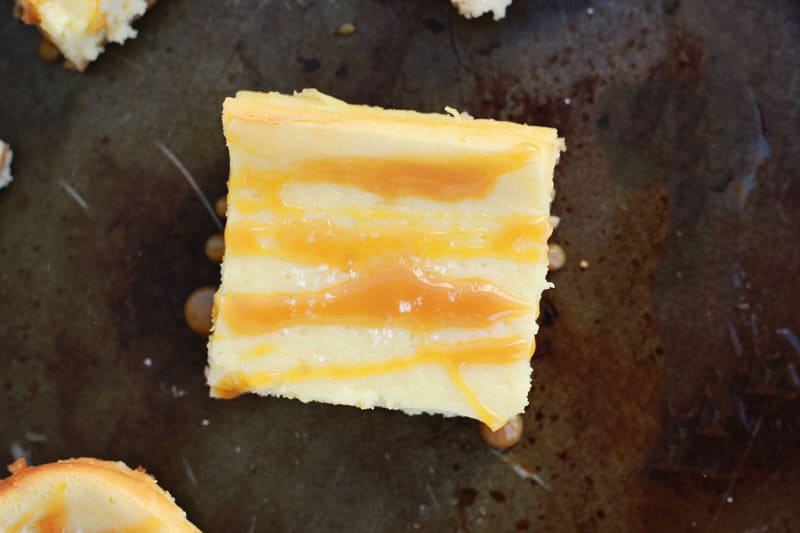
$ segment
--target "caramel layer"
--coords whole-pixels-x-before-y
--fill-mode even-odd
[[[279,213],[292,208],[281,201],[280,191],[287,182],[309,184],[327,183],[353,187],[375,194],[388,201],[410,196],[442,201],[453,201],[482,198],[486,196],[500,176],[524,168],[532,157],[534,148],[523,144],[512,150],[503,152],[476,154],[464,154],[457,156],[418,156],[402,158],[355,157],[343,158],[321,158],[294,162],[284,169],[257,169],[252,167],[244,168],[230,176],[229,190],[248,190],[257,194],[250,199],[232,198],[232,205],[246,213],[258,208],[268,208]]]
[[[229,254],[253,256],[279,255],[283,258],[305,263],[324,264],[339,268],[366,263],[377,254],[390,257],[445,258],[471,258],[489,256],[519,259],[540,260],[546,255],[546,240],[552,229],[547,216],[509,216],[499,229],[451,230],[426,229],[412,224],[365,228],[361,226],[345,227],[333,225],[329,220],[299,220],[285,219],[273,224],[249,221],[228,224],[225,247]]]
[[[535,305],[515,298],[483,280],[462,280],[440,281],[431,279],[425,274],[407,265],[399,264],[387,264],[366,272],[357,273],[357,277],[322,290],[297,293],[264,295],[240,293],[218,294],[220,318],[233,335],[256,335],[298,325],[349,325],[365,327],[380,327],[399,325],[420,332],[443,327],[485,327],[504,318],[532,312]]]

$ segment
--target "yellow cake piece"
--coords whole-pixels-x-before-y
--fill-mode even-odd
[[[38,26],[47,39],[59,49],[66,59],[66,65],[79,71],[84,70],[90,62],[94,61],[104,49],[105,42],[113,42],[121,44],[127,39],[136,37],[137,32],[131,25],[133,21],[142,15],[155,0],[16,0],[16,10],[18,17],[27,23]]]
[[[247,392],[370,408],[374,406],[473,417],[496,429],[526,407],[540,294],[547,286],[547,240],[552,230],[549,214],[554,166],[564,145],[554,129],[452,115],[427,114],[351,105],[310,89],[293,96],[270,93],[241,92],[224,102],[223,123],[231,159],[222,282],[215,299],[215,328],[209,342],[208,382],[213,397],[228,398]]]
[[[131,470],[124,463],[85,458],[60,461],[30,468],[22,458],[9,467],[13,475],[0,481],[0,531],[7,533],[39,533],[62,532],[104,533],[108,532],[165,533],[198,533],[198,529],[187,520],[185,514],[174,502],[171,496],[157,485],[156,480],[142,470]]]

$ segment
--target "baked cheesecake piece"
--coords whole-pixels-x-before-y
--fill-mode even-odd
[[[43,35],[59,49],[64,56],[66,66],[81,72],[103,52],[106,41],[122,44],[127,39],[136,37],[137,31],[131,26],[132,22],[142,15],[156,0],[16,0],[15,14],[27,24],[38,26]]]
[[[27,466],[23,458],[8,466],[13,475],[0,481],[0,531],[11,533],[26,532],[71,532],[96,533],[114,531],[179,533],[184,532],[200,532],[189,521],[170,495],[158,486],[155,479],[140,469],[132,470],[123,463],[86,458],[60,461],[34,467]]]
[[[467,18],[475,18],[490,12],[493,14],[494,20],[499,20],[505,17],[507,7],[512,4],[512,0],[451,0],[451,2],[459,11],[459,13]]]
[[[551,232],[549,209],[553,186],[553,170],[564,144],[554,129],[463,117],[392,110],[348,104],[310,89],[291,96],[274,93],[241,92],[224,102],[223,123],[231,160],[221,288],[216,293],[207,378],[214,398],[230,398],[246,392],[370,408],[374,406],[473,417],[496,429],[526,407],[540,294],[547,286],[547,240]]]
[[[10,184],[12,180],[11,169],[11,165],[13,157],[13,153],[9,145],[1,140],[0,141],[0,189]]]

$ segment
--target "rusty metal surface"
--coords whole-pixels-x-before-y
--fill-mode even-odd
[[[798,268],[800,264],[800,150],[795,140],[800,131],[800,10],[796,1],[516,1],[503,22],[461,20],[445,1],[163,0],[138,23],[140,38],[109,50],[81,76],[35,58],[38,35],[0,10],[0,136],[14,145],[16,181],[0,195],[0,457],[25,452],[35,464],[82,454],[146,465],[205,531],[372,531],[649,530],[790,531],[800,519],[800,372]],[[204,342],[184,325],[181,305],[193,288],[217,283],[218,269],[204,258],[203,243],[217,229],[186,182],[156,146],[161,142],[183,161],[209,199],[223,195],[228,161],[220,124],[221,99],[241,88],[288,91],[311,86],[353,102],[435,111],[450,104],[478,116],[557,126],[570,146],[557,171],[556,213],[564,218],[555,236],[569,259],[545,299],[524,441],[505,457],[489,452],[470,421],[247,397],[227,402],[207,399]],[[337,25],[354,20],[358,30],[348,38],[334,35]],[[68,185],[86,202],[83,208],[68,192]]]

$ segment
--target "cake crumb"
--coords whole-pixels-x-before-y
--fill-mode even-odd
[[[582,269],[586,269],[589,267],[589,263],[587,260],[583,259],[581,259],[579,263],[580,268]]]
[[[345,22],[337,28],[335,33],[340,36],[347,36],[352,35],[356,30],[356,25],[352,22]]]
[[[1,140],[0,141],[0,188],[7,186],[11,182],[13,178],[11,174],[11,164],[13,157],[13,153],[9,145]]]
[[[25,457],[16,458],[12,463],[7,466],[8,471],[13,475],[27,468],[27,463]]]
[[[148,357],[149,358],[145,358],[143,362],[146,367],[151,367],[152,365],[152,359]]]
[[[548,268],[553,271],[561,269],[564,265],[566,261],[566,255],[564,249],[560,245],[556,244],[550,244],[548,248]]]
[[[495,21],[505,18],[507,8],[512,2],[512,0],[451,0],[452,5],[457,8],[460,14],[467,18],[475,18],[487,13],[492,13],[493,17]]]
[[[92,2],[25,0],[16,0],[13,14],[26,24],[36,26],[45,37],[38,45],[37,52],[40,58],[47,62],[55,62],[63,56],[65,67],[81,72],[104,51],[107,43],[122,43],[137,36],[137,30],[132,27],[132,23],[144,14],[154,0],[98,1]]]

